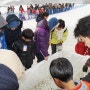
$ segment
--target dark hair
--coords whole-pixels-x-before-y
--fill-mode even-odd
[[[36,18],[36,22],[38,22],[44,19],[44,17],[50,16],[49,15],[49,13],[47,12],[41,12],[41,14],[40,12]]]
[[[77,37],[80,35],[84,37],[90,37],[90,16],[85,16],[87,17],[81,18],[78,22],[78,23],[75,28],[74,31],[74,36]]]
[[[57,26],[63,28],[65,27],[65,21],[61,19],[58,20],[60,24]]]
[[[63,58],[58,58],[53,60],[50,65],[50,68],[49,68],[51,76],[54,78],[56,78],[64,82],[68,82],[69,80],[73,79],[73,68],[71,64],[68,59],[61,57]]]
[[[47,16],[45,17],[49,16],[49,13],[48,12],[43,12],[43,16]]]
[[[82,72],[87,72],[88,68],[89,66],[90,68],[90,57],[86,62],[82,69],[84,71]]]
[[[33,31],[30,29],[25,29],[24,31],[23,29],[22,36],[27,39],[32,39],[34,35]]]

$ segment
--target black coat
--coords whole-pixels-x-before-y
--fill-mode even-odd
[[[35,54],[34,51],[35,53],[34,48],[34,44],[33,40],[28,42],[23,41],[25,40],[20,39],[16,41],[15,41],[13,45],[13,49],[19,57],[22,63],[27,69],[30,68],[33,63],[33,59],[35,58]],[[24,49],[25,44],[27,46],[27,50]]]
[[[12,50],[12,46],[13,42],[17,40],[21,34],[21,30],[23,23],[15,14],[10,14],[12,15],[8,15],[6,18],[6,20],[9,24],[11,21],[17,20],[21,22],[20,23],[18,27],[14,30],[11,30],[8,26],[8,25],[4,28],[5,38],[6,38],[7,48],[11,50]]]
[[[86,81],[90,83],[90,71],[85,77],[81,78],[81,80]]]

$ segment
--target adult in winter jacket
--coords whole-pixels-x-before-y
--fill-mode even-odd
[[[90,82],[86,81],[82,79],[83,80],[77,81],[77,82],[73,80],[73,67],[69,60],[65,58],[61,57],[63,58],[58,58],[53,60],[50,65],[50,69],[49,67],[50,71],[50,73],[53,78],[55,83],[59,88],[71,90],[90,90]]]
[[[20,38],[13,43],[13,49],[15,52],[19,57],[22,63],[26,69],[29,69],[33,63],[33,59],[35,58],[35,49],[34,45],[35,47],[33,39],[34,34],[32,30],[30,29],[26,29],[24,30],[23,31],[21,37],[22,38]]]
[[[7,23],[3,17],[3,16],[0,15],[0,49],[7,49],[7,46],[5,37],[4,30],[4,26],[8,25],[7,24]]]
[[[23,22],[14,14],[11,14],[7,16],[6,19],[7,23],[8,23],[4,30],[6,40],[7,46],[8,49],[12,50],[12,46],[13,42],[17,40],[21,34],[21,30]]]
[[[40,21],[37,25],[37,27],[35,31],[34,37],[35,43],[35,47],[36,51],[35,49],[36,53],[35,51],[36,54],[37,60],[38,58],[37,62],[39,62],[45,59],[46,61],[48,58],[49,53],[48,55],[49,40],[49,36],[50,34],[48,24],[46,19],[44,17],[44,19]]]

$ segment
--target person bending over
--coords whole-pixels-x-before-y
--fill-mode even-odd
[[[50,65],[50,69],[49,67],[50,71],[50,73],[53,78],[55,83],[58,87],[62,89],[75,90],[90,90],[90,83],[86,81],[81,80],[76,82],[73,80],[73,67],[69,60],[65,58],[61,57],[63,58],[58,58],[53,60]]]

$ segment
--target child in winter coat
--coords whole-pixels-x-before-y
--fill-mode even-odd
[[[33,59],[35,58],[34,47],[34,43],[33,38],[34,34],[32,30],[30,29],[25,29],[22,33],[21,38],[19,39],[13,43],[13,49],[20,58],[22,63],[25,67],[27,69],[29,69],[33,63]]]
[[[49,14],[48,12],[41,12],[41,14],[40,12],[36,18],[36,21],[38,25],[38,21],[39,22],[45,18],[48,18]]]
[[[3,17],[3,16],[0,15],[0,49],[7,49],[7,46],[5,37],[4,30],[4,26],[8,25],[7,24],[7,23]]]
[[[49,27],[51,27],[54,26],[54,28],[51,30],[51,40],[50,40],[50,43],[51,43],[52,54],[56,53],[56,51],[58,51],[62,49],[62,44],[63,44],[63,42],[67,39],[68,31],[67,28],[65,27],[65,23],[64,20],[61,19],[58,20],[57,18],[52,18],[50,19],[49,23],[52,21],[52,23],[51,24],[49,24]],[[52,23],[57,23],[53,25]],[[55,21],[55,20],[57,20]],[[55,26],[54,26],[55,25]]]

